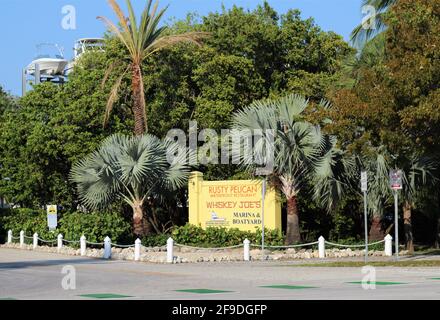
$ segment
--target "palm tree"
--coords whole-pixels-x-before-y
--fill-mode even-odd
[[[421,156],[414,154],[408,158],[403,167],[404,177],[403,194],[404,200],[403,207],[404,229],[406,244],[406,249],[412,254],[414,250],[412,220],[412,210],[414,207],[415,202],[417,198],[421,193],[421,188],[425,186],[434,186],[436,179],[433,173],[437,170],[437,166],[431,157]]]
[[[362,77],[364,71],[373,69],[377,66],[381,65],[385,58],[385,42],[386,40],[385,33],[381,33],[366,43],[359,53],[350,55],[344,59],[340,72],[341,76],[337,83],[335,85],[339,88],[346,88],[351,89],[356,86]]]
[[[375,151],[374,156],[364,156],[361,160],[361,167],[370,173],[370,179],[368,195],[368,206],[373,217],[369,236],[371,241],[382,240],[384,235],[381,228],[381,221],[385,206],[392,204],[393,198],[393,194],[389,185],[389,172],[393,166],[401,168],[403,173],[403,189],[401,193],[401,197],[403,201],[403,212],[406,247],[409,252],[413,252],[414,248],[413,243],[412,222],[412,209],[419,194],[422,187],[430,185],[435,182],[434,173],[437,167],[431,157],[414,154],[410,154],[409,156],[393,157],[384,146],[379,146]]]
[[[386,205],[392,203],[392,192],[389,183],[389,174],[391,167],[389,154],[384,146],[380,146],[370,151],[368,155],[363,155],[359,157],[359,171],[363,170],[369,173],[369,178],[367,198],[367,206],[372,218],[369,234],[369,240],[374,241],[383,240],[384,234],[382,227],[382,219]]]
[[[184,42],[188,42],[200,45],[200,40],[208,35],[207,33],[197,32],[192,32],[176,35],[167,35],[167,26],[159,27],[159,23],[167,8],[158,11],[158,1],[152,8],[152,0],[148,0],[138,26],[136,17],[130,0],[126,0],[129,12],[128,19],[124,14],[120,7],[115,0],[109,0],[110,5],[117,16],[120,28],[105,17],[97,17],[107,25],[110,31],[114,33],[128,51],[125,61],[119,61],[109,67],[104,78],[104,83],[114,68],[116,64],[122,64],[128,61],[129,67],[121,74],[120,74],[112,88],[107,104],[104,121],[104,126],[108,122],[110,113],[117,98],[119,88],[125,75],[131,71],[131,83],[133,99],[133,104],[132,108],[135,122],[135,126],[134,131],[136,135],[141,135],[148,131],[144,90],[142,71],[142,63],[149,57],[160,50]]]
[[[115,134],[106,139],[98,150],[76,163],[72,168],[70,175],[70,180],[77,184],[77,190],[83,204],[90,209],[101,209],[107,207],[114,202],[119,199],[130,205],[133,211],[133,229],[135,234],[141,236],[149,229],[144,221],[145,212],[144,207],[153,200],[161,200],[162,195],[181,187],[185,184],[189,171],[186,165],[182,154],[178,155],[170,165],[167,160],[167,154],[174,154],[176,143],[167,140],[162,141],[151,135],[135,136],[131,137]]]
[[[376,14],[367,21],[369,24],[371,19],[374,19],[374,29],[366,29],[363,24],[358,25],[351,33],[351,41],[355,44],[362,46],[365,44],[375,36],[383,31],[386,27],[384,20],[385,13],[389,8],[397,2],[397,0],[363,0],[362,7],[369,5],[369,6],[373,6],[376,10]]]
[[[349,169],[350,165],[343,156],[343,152],[335,147],[336,142],[334,138],[321,133],[319,126],[315,126],[305,121],[303,113],[308,105],[308,100],[298,95],[290,95],[276,100],[258,101],[238,112],[233,115],[232,126],[232,135],[240,135],[247,130],[261,130],[262,134],[272,131],[275,135],[273,146],[274,156],[274,170],[269,176],[271,183],[284,194],[287,200],[287,221],[286,244],[296,243],[301,241],[299,222],[299,213],[297,205],[297,195],[311,185],[315,187],[314,198],[329,208],[333,208],[337,200],[343,195],[345,180],[343,172]],[[256,159],[267,159],[267,149],[262,142],[254,146],[252,157]],[[255,169],[255,165],[245,153],[241,158],[241,163],[248,172],[253,173]],[[234,144],[233,148],[243,148]],[[269,141],[267,136],[265,141]]]

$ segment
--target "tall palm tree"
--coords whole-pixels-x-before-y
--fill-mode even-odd
[[[127,50],[128,54],[124,62],[128,62],[129,66],[117,79],[113,86],[108,100],[105,114],[104,125],[107,123],[114,104],[117,98],[119,88],[126,73],[131,72],[133,103],[132,109],[134,114],[135,126],[134,131],[136,135],[141,135],[148,131],[142,71],[141,65],[147,58],[160,50],[177,44],[183,42],[187,42],[200,45],[200,40],[208,35],[207,33],[197,32],[192,32],[175,35],[168,35],[166,26],[159,27],[160,21],[168,7],[158,11],[158,1],[152,7],[152,0],[148,0],[138,25],[136,17],[130,0],[125,0],[130,14],[126,17],[118,4],[115,0],[108,0],[110,5],[118,18],[119,27],[108,19],[104,17],[97,17],[102,20],[121,42]],[[114,64],[108,68],[104,81],[104,83],[116,65]]]
[[[365,44],[375,36],[383,31],[386,27],[384,20],[385,12],[394,4],[399,0],[363,0],[362,7],[367,5],[372,6],[376,9],[376,14],[369,19],[366,23],[372,23],[371,19],[374,19],[374,28],[365,29],[363,24],[358,25],[351,33],[351,41],[355,44],[361,46]]]
[[[369,239],[373,241],[383,240],[384,234],[382,227],[382,219],[386,205],[392,203],[392,192],[389,183],[389,174],[391,167],[390,160],[391,162],[390,156],[384,146],[379,146],[366,155],[361,155],[359,158],[359,171],[363,170],[369,173],[369,178],[367,198],[367,204],[369,212],[372,218],[369,234]]]
[[[101,209],[107,207],[116,200],[121,199],[132,207],[133,213],[133,233],[141,237],[148,229],[144,222],[145,206],[154,199],[160,201],[164,194],[183,186],[186,182],[189,172],[184,160],[184,155],[178,155],[170,165],[167,160],[167,154],[174,154],[176,143],[167,140],[162,141],[151,135],[146,135],[129,137],[117,134],[106,139],[98,150],[76,163],[72,168],[70,175],[70,180],[77,184],[77,190],[83,204],[90,209]]]
[[[297,198],[299,193],[305,191],[310,185],[316,188],[314,194],[315,199],[326,205],[330,208],[334,206],[337,199],[341,197],[344,190],[344,171],[350,167],[342,152],[335,147],[336,142],[334,138],[322,134],[319,127],[305,121],[303,113],[308,105],[308,100],[298,95],[290,95],[276,100],[258,101],[238,112],[233,115],[232,126],[232,135],[242,135],[243,131],[256,129],[260,132],[275,132],[272,149],[274,154],[274,166],[273,171],[269,176],[271,183],[284,194],[287,200],[287,221],[286,244],[296,243],[301,241]],[[263,143],[259,143],[254,146],[252,154],[253,159],[267,159],[267,147]],[[249,158],[249,153],[243,152],[240,160],[244,168],[249,172],[254,173],[255,165]],[[233,148],[243,148],[234,144]]]

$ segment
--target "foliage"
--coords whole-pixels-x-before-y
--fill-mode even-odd
[[[59,232],[68,240],[78,240],[83,234],[89,242],[102,242],[108,236],[110,237],[113,243],[124,244],[133,243],[133,239],[131,236],[131,226],[120,214],[115,212],[104,211],[102,212],[94,212],[90,213],[76,212],[64,214],[59,223]]]
[[[315,126],[305,120],[304,112],[309,105],[309,101],[300,95],[289,95],[279,99],[258,101],[234,114],[232,125],[232,133],[233,139],[239,140],[245,131],[259,130],[263,133],[262,143],[256,144],[251,153],[241,152],[242,144],[233,145],[235,153],[240,155],[240,161],[244,170],[251,174],[255,173],[257,160],[266,164],[270,162],[270,157],[273,157],[273,170],[268,173],[271,183],[287,198],[287,238],[288,244],[301,241],[298,220],[297,195],[313,185],[313,198],[331,211],[342,197],[353,168],[353,164],[351,160],[345,157],[344,152],[336,147],[336,137],[322,134],[319,126]],[[320,102],[321,106],[326,108],[329,106],[324,102]]]
[[[151,135],[134,136],[112,135],[104,141],[99,149],[73,165],[71,172],[70,179],[77,184],[77,188],[82,204],[91,209],[107,208],[118,200],[122,200],[133,209],[134,233],[141,236],[144,232],[143,220],[145,213],[144,206],[157,202],[161,202],[166,199],[166,195],[172,193],[182,187],[186,183],[189,172],[187,164],[186,153],[179,152],[170,164],[168,155],[174,155],[177,150],[177,144],[169,140],[162,141],[156,137]],[[152,231],[147,229],[147,233]]]
[[[120,65],[127,65],[125,71],[118,74],[118,77],[113,86],[107,103],[104,121],[105,126],[108,122],[109,118],[125,75],[131,71],[132,97],[132,107],[135,123],[134,131],[136,135],[142,135],[148,130],[145,103],[145,97],[142,70],[142,64],[148,57],[165,48],[170,47],[182,42],[188,42],[199,45],[199,41],[207,35],[199,32],[192,32],[175,35],[167,35],[167,26],[159,26],[160,21],[167,9],[158,10],[158,1],[152,7],[152,0],[148,0],[142,13],[141,18],[138,25],[137,19],[130,0],[126,0],[129,13],[127,18],[118,4],[115,0],[109,0],[109,4],[118,18],[118,25],[113,23],[107,18],[99,16],[98,18],[106,24],[108,28],[123,45],[128,52],[121,60],[117,62]],[[113,71],[114,66],[110,65],[104,78],[104,83],[109,75]]]
[[[4,230],[12,230],[15,237],[18,237],[22,229],[27,237],[32,237],[34,233],[38,233],[39,237],[46,240],[55,240],[58,233],[57,231],[52,232],[48,230],[47,223],[47,215],[45,211],[41,210],[36,210],[24,208],[22,209],[11,209],[7,215],[3,216],[2,223]]]
[[[359,45],[364,45],[375,38],[379,34],[386,28],[386,13],[393,4],[397,3],[397,0],[363,0],[362,7],[368,6],[372,6],[376,11],[366,22],[366,24],[372,24],[373,28],[366,29],[362,24],[357,26],[352,32],[351,36],[351,40],[354,44]]]
[[[175,228],[172,233],[172,237],[176,243],[193,246],[204,247],[225,247],[239,245],[246,239],[250,240],[252,244],[261,244],[262,233],[261,230],[256,229],[256,232],[245,231],[241,231],[238,229],[217,228],[209,227],[205,230],[199,226],[188,224],[182,227]],[[282,245],[284,241],[284,238],[279,230],[266,230],[265,235],[265,241],[266,245]]]
[[[132,243],[132,238],[130,238],[130,225],[120,214],[113,212],[100,212],[86,213],[80,212],[64,213],[58,222],[58,228],[53,231],[49,231],[47,225],[47,213],[42,210],[35,210],[23,208],[24,209],[9,209],[7,213],[0,217],[0,225],[5,231],[12,230],[15,237],[18,237],[21,230],[25,231],[25,235],[31,237],[36,231],[41,239],[48,240],[56,240],[59,233],[63,234],[64,239],[72,241],[78,241],[83,234],[89,242],[102,242],[107,235],[116,243]]]
[[[142,238],[142,245],[148,247],[165,246],[170,235],[168,234],[163,233],[161,234],[150,235]]]

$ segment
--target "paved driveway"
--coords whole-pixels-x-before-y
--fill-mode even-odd
[[[331,268],[294,266],[286,262],[218,263],[160,265],[119,261],[109,261],[37,252],[8,249],[0,249],[0,299],[84,299],[103,298],[134,299],[252,299],[260,300],[277,299],[408,299],[440,299],[440,268],[405,268],[383,267],[375,269],[377,285],[375,290],[364,290],[359,282],[364,278],[360,268]],[[63,290],[63,279],[67,275],[61,272],[65,266],[73,266],[76,273],[76,290]],[[69,267],[67,277],[73,276]]]

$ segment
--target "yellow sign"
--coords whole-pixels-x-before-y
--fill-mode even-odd
[[[209,227],[218,227],[237,228],[244,231],[255,231],[257,227],[262,228],[262,182],[254,180],[220,181],[204,181],[202,172],[193,172],[189,181],[189,222],[194,225],[200,225],[204,228]],[[270,229],[277,229],[281,230],[281,206],[276,191],[272,188],[267,188],[264,206],[264,216],[265,228]]]
[[[47,205],[47,213],[50,214],[57,214],[57,205]]]

